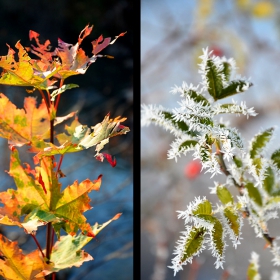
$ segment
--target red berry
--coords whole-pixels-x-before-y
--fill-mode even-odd
[[[189,179],[195,179],[200,173],[202,166],[200,161],[196,160],[189,162],[185,167],[185,168],[184,172],[186,177]]]

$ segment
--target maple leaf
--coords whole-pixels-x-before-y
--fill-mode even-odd
[[[49,80],[50,77],[54,75],[58,70],[54,68],[51,72],[35,72],[33,67],[31,58],[28,56],[27,51],[18,41],[15,46],[18,50],[18,57],[19,61],[16,61],[14,55],[17,53],[8,45],[9,50],[7,56],[0,56],[0,67],[3,68],[0,79],[0,84],[19,86],[31,86],[40,89],[48,89],[53,88],[53,85],[56,81]]]
[[[61,146],[57,146],[51,143],[47,143],[43,149],[36,155],[37,159],[43,156],[48,156],[52,155],[70,153],[77,152],[81,150],[90,148],[96,146],[96,156],[99,161],[105,156],[100,155],[100,152],[109,141],[109,138],[119,135],[125,134],[130,131],[128,127],[119,124],[127,119],[125,118],[116,117],[115,119],[110,119],[108,113],[102,122],[97,124],[90,129],[86,125],[82,125],[78,122],[77,118],[73,121],[71,125],[65,127],[67,133],[61,133],[56,136],[60,145]],[[110,157],[106,158],[110,161]],[[112,159],[112,165],[114,162]],[[91,133],[91,129],[93,130]]]
[[[36,278],[45,276],[51,274],[49,273],[57,272],[63,269],[69,268],[74,266],[79,268],[84,262],[88,261],[93,260],[92,256],[85,252],[82,248],[91,241],[94,237],[89,237],[80,233],[80,234],[72,237],[71,235],[65,236],[61,236],[59,241],[56,242],[52,250],[50,261],[50,264],[45,264],[45,267],[43,271],[36,275]],[[121,214],[119,213],[114,216],[113,218],[106,222],[101,225],[97,223],[91,227],[92,232],[96,235],[103,229],[110,224],[113,220],[117,220]]]
[[[26,233],[30,234],[36,231],[38,227],[47,224],[37,219],[36,220],[32,220],[25,222],[21,223],[16,219],[18,218],[12,218],[12,219],[7,216],[4,216],[0,214],[0,224],[11,226],[16,226],[20,227],[24,229]]]
[[[29,165],[26,169],[22,167],[17,150],[15,148],[11,153],[10,169],[9,173],[13,178],[17,187],[17,190],[11,189],[0,193],[0,200],[4,205],[0,210],[0,215],[6,218],[1,223],[8,225],[16,225],[24,228],[29,233],[37,230],[37,227],[45,224],[51,222],[55,224],[57,236],[61,227],[68,233],[74,235],[79,229],[88,235],[93,236],[90,225],[86,222],[86,218],[82,213],[92,208],[89,203],[90,199],[88,195],[92,190],[99,191],[101,183],[101,175],[94,181],[87,179],[79,183],[76,181],[67,187],[61,192],[61,185],[58,180],[53,169],[52,157],[42,157],[40,160],[40,165],[35,167],[35,170],[30,170]],[[27,215],[21,224],[20,219],[23,215]]]
[[[118,37],[123,36],[126,32],[119,34],[112,42],[110,37],[103,40],[102,34],[97,40],[92,41],[93,51],[92,50],[93,55],[92,57],[88,57],[80,46],[85,37],[91,34],[93,27],[88,25],[79,33],[78,41],[75,45],[67,43],[58,38],[58,47],[54,51],[50,52],[50,41],[48,40],[43,44],[40,43],[39,38],[40,34],[34,31],[30,31],[29,36],[30,40],[34,39],[37,46],[32,45],[31,52],[41,58],[41,61],[37,64],[42,71],[49,69],[52,65],[58,69],[55,77],[59,78],[64,80],[70,76],[80,74],[84,74],[90,65],[96,61],[97,57],[102,57],[102,55],[97,55],[98,53],[109,45],[114,43]],[[54,58],[57,64],[53,65]]]
[[[92,181],[88,179],[85,180],[80,183],[76,180],[73,184],[69,186],[63,191],[61,196],[56,205],[54,212],[58,217],[63,217],[66,222],[63,226],[67,233],[74,235],[79,228],[86,234],[90,236],[95,237],[91,230],[90,225],[86,222],[86,218],[82,213],[92,208],[89,203],[90,199],[88,193],[94,190],[97,191],[100,189],[102,175],[100,175],[97,180]]]
[[[52,163],[50,158],[43,158],[41,161],[41,166],[36,167],[36,171],[30,171],[29,167],[26,169],[22,167],[17,150],[13,149],[11,153],[9,175],[13,177],[15,183],[17,188],[16,190],[12,189],[0,193],[0,200],[5,206],[0,208],[0,214],[8,217],[14,221],[19,221],[21,216],[29,213],[34,209],[39,207],[42,210],[49,210],[58,199],[60,194],[60,185],[57,180],[52,169]],[[28,174],[35,173],[35,178]],[[46,194],[41,183],[43,181]],[[40,182],[39,178],[41,175],[41,182]],[[27,223],[27,228],[30,227]],[[37,226],[41,224],[38,223]],[[32,230],[37,230],[33,228]]]
[[[35,275],[42,271],[44,267],[44,263],[40,255],[41,253],[37,250],[27,255],[23,254],[21,249],[17,246],[17,242],[13,242],[8,239],[0,234],[0,250],[1,254],[0,263],[0,275],[9,280],[28,280],[34,279]],[[42,280],[45,278],[41,277],[37,278]]]
[[[50,119],[47,107],[44,100],[42,100],[37,108],[37,100],[33,97],[26,97],[24,101],[24,109],[18,109],[4,94],[0,93],[0,137],[8,139],[8,144],[15,146],[22,146],[26,144],[33,145],[38,150],[45,146],[40,142],[44,139],[48,139],[50,135]],[[55,126],[64,121],[74,116],[77,112],[73,112],[63,117],[58,117],[54,119],[54,124]]]

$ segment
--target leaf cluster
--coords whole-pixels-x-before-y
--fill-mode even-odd
[[[76,112],[72,112],[65,116],[56,116],[61,94],[67,90],[78,87],[74,84],[64,84],[65,79],[73,75],[84,74],[90,65],[95,62],[98,57],[103,57],[100,52],[126,33],[122,33],[113,40],[100,36],[92,42],[92,56],[88,58],[81,46],[82,41],[92,32],[93,26],[87,25],[81,32],[75,45],[67,43],[58,38],[58,47],[52,50],[51,41],[40,42],[40,34],[34,31],[30,31],[29,36],[30,40],[35,42],[29,47],[23,47],[19,41],[15,44],[16,51],[8,45],[8,54],[0,57],[0,66],[2,70],[0,77],[0,84],[27,87],[30,94],[37,92],[42,96],[39,106],[35,97],[28,97],[24,99],[24,109],[17,108],[4,94],[0,92],[0,136],[8,140],[10,151],[10,167],[8,174],[13,178],[16,188],[8,189],[0,193],[0,201],[3,205],[0,209],[0,225],[21,227],[26,234],[30,234],[36,242],[38,249],[26,255],[22,251],[15,242],[8,240],[4,235],[0,235],[0,275],[8,279],[43,279],[47,275],[73,266],[80,267],[82,263],[94,259],[82,249],[89,242],[103,229],[114,220],[118,219],[122,213],[116,214],[113,218],[102,224],[89,225],[83,213],[92,208],[89,196],[90,191],[99,191],[102,179],[102,174],[94,180],[86,179],[81,182],[76,181],[69,185],[62,191],[60,178],[66,176],[60,168],[65,154],[76,152],[95,147],[95,158],[100,161],[107,159],[112,166],[116,166],[116,161],[111,155],[101,152],[111,137],[129,133],[129,128],[121,124],[127,119],[119,117],[112,119],[108,113],[101,122],[89,127],[80,123]],[[36,232],[40,226],[45,226],[52,235],[46,234],[46,249],[42,249],[36,238]],[[28,152],[33,153],[33,166],[21,163],[19,149],[23,146],[28,146]],[[64,125],[64,131],[58,134],[55,133],[55,127],[69,120],[71,125]],[[54,234],[58,240],[54,245]]]

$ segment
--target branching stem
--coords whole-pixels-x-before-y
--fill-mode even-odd
[[[234,184],[239,190],[240,195],[243,196],[243,191],[244,187],[243,185],[239,185],[228,170],[225,163],[224,159],[223,154],[220,149],[220,143],[215,142],[216,150],[216,154],[218,157],[221,170],[226,176],[230,176],[232,179]],[[270,237],[268,233],[262,232],[263,238],[266,240],[270,247],[273,247],[273,240],[276,238]],[[244,213],[246,217],[250,217],[250,213],[248,209],[246,207],[245,213]]]

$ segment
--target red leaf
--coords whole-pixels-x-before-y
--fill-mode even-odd
[[[42,187],[45,193],[46,195],[47,193],[44,182],[42,178],[41,173],[39,175],[39,180],[38,180]]]
[[[102,162],[103,162],[104,158],[105,157],[108,162],[109,162],[112,167],[115,167],[116,165],[116,161],[115,157],[114,160],[111,155],[106,153],[99,153],[96,157],[96,159]]]

